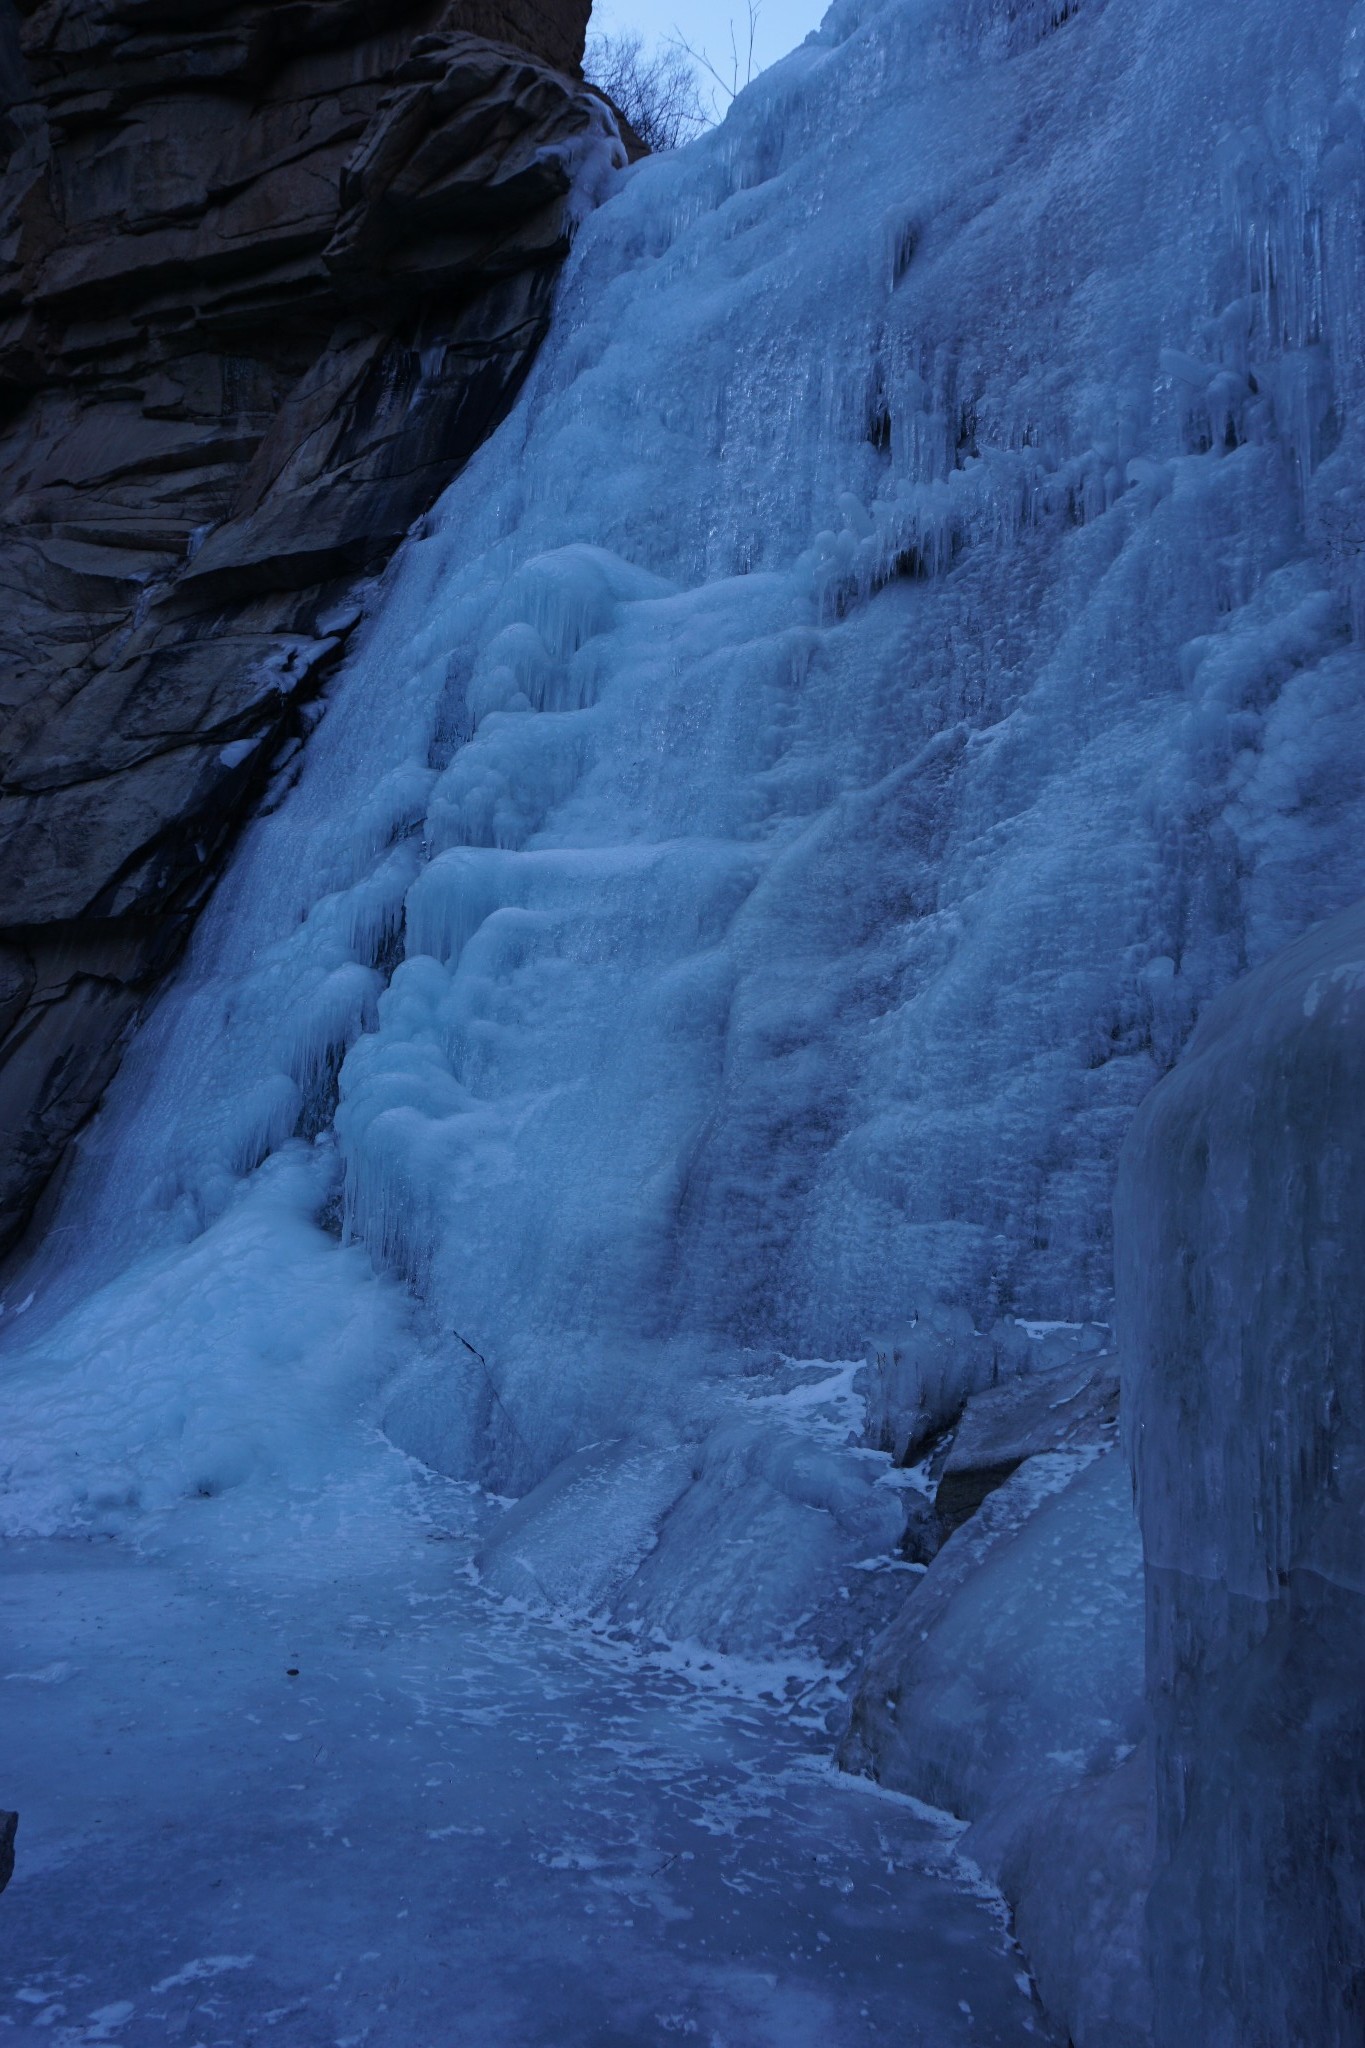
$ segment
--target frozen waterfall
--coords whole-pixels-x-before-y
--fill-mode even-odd
[[[296,781],[251,832],[177,987],[141,1035],[25,1292],[47,1324],[11,1380],[9,1527],[59,1529],[310,1461],[317,1430],[396,1370],[395,1428],[441,1468],[522,1490],[586,1442],[695,1436],[727,1384],[773,1351],[838,1359],[933,1298],[995,1315],[1096,1313],[1108,1299],[1108,1187],[1118,1138],[1209,992],[1365,887],[1354,470],[1365,354],[1355,216],[1365,15],[1179,4],[1052,5],[843,5],[694,149],[640,166],[582,230],[553,333],[523,401],[394,571]]]
[[[1106,1315],[1112,1166],[1134,1108],[1174,1058],[1208,996],[1365,888],[1364,262],[1358,232],[1365,149],[1365,6],[1346,0],[837,0],[821,31],[742,96],[723,126],[680,154],[639,164],[580,229],[550,336],[519,406],[401,553],[308,746],[280,779],[84,1143],[43,1246],[5,1301],[0,1528],[21,1539],[102,1533],[196,1559],[274,1544],[330,1488],[405,1499],[411,1458],[522,1504],[479,1528],[485,1583],[535,1607],[607,1617],[638,1640],[816,1672],[845,1669],[899,1590],[900,1475],[862,1431],[854,1362],[871,1334],[945,1306],[985,1331],[1007,1318]]]

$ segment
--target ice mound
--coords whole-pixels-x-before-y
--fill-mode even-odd
[[[312,1221],[326,1185],[326,1162],[313,1148],[286,1144],[243,1187],[237,1200],[186,1246],[148,1254],[34,1341],[6,1376],[4,1448],[0,1455],[0,1533],[7,1537],[62,1534],[136,1535],[149,1521],[247,1486],[261,1512],[295,1491],[315,1491],[355,1458],[355,1423],[402,1358],[403,1301],[392,1283],[376,1277],[360,1249],[340,1251]],[[10,1300],[4,1320],[23,1329],[23,1302]]]

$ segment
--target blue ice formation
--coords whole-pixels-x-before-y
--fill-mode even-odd
[[[44,1251],[6,1308],[6,1529],[126,1529],[200,1495],[310,1483],[359,1451],[358,1415],[440,1470],[526,1498],[488,1570],[506,1587],[746,1653],[813,1633],[824,1655],[853,1655],[873,1607],[843,1625],[836,1593],[854,1563],[894,1544],[901,1508],[843,1369],[873,1332],[955,1316],[985,1335],[1012,1317],[1104,1318],[1110,1297],[1109,1191],[1121,1138],[1212,995],[1365,890],[1365,495],[1364,7],[1353,0],[837,0],[820,32],[743,94],[722,126],[683,153],[639,164],[580,229],[551,334],[519,406],[400,555],[301,764],[288,767],[88,1137]]]

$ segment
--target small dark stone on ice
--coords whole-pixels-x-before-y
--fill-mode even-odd
[[[16,1812],[0,1810],[0,1892],[4,1889],[13,1873],[15,1858],[14,1846],[19,1817]]]

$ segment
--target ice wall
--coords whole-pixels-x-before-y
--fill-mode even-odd
[[[1125,1343],[1125,1394],[1146,1560],[1148,1684],[1156,1747],[1158,1874],[1148,1911],[1160,2048],[1197,2041],[1211,2048],[1349,2048],[1365,2025],[1365,1392],[1365,1295],[1359,1245],[1365,1206],[1365,905],[1320,926],[1223,996],[1203,1017],[1183,1061],[1144,1106],[1124,1149],[1116,1204],[1119,1304]]]
[[[552,334],[521,404],[405,551],[320,727],[244,846],[175,989],[146,1028],[76,1171],[44,1257],[9,1294],[8,1522],[50,1528],[292,1469],[340,1411],[361,1402],[422,1456],[520,1493],[604,1438],[660,1451],[699,1441],[777,1353],[840,1360],[935,1303],[974,1317],[1093,1315],[1109,1289],[1108,1185],[1121,1133],[1211,991],[1365,888],[1365,673],[1352,633],[1359,588],[1365,13],[1344,1],[839,2],[819,34],[745,93],[722,128],[680,155],[639,165],[581,230]]]

